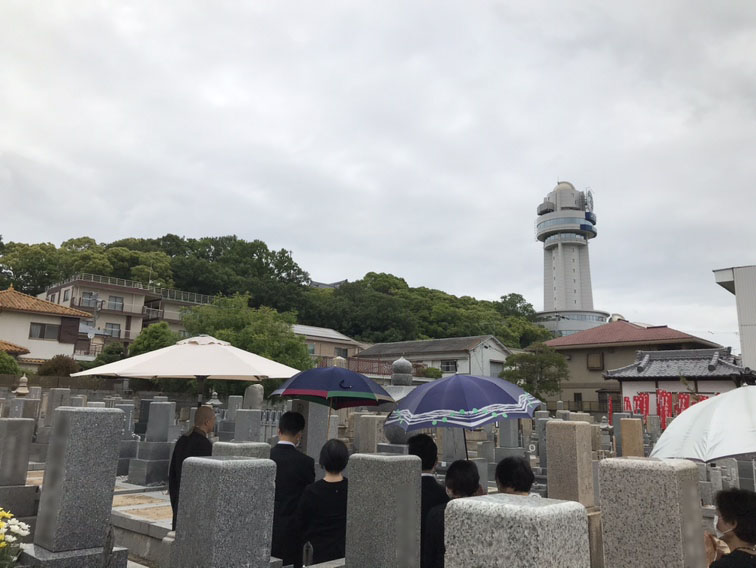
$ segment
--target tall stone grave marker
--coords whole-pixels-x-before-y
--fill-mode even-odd
[[[591,450],[592,429],[590,424],[582,421],[568,421],[552,420],[547,425],[547,450],[550,460],[547,476],[549,498],[556,499],[577,501],[587,507],[593,506],[595,501]]]
[[[168,434],[173,417],[175,402],[160,402],[150,403],[149,418],[145,434],[145,441],[138,442],[136,458],[130,460],[128,478],[129,483],[140,485],[148,485],[165,481],[168,476],[169,461],[172,443],[168,441]]]
[[[499,444],[495,451],[495,461],[498,462],[506,457],[515,456],[525,456],[525,449],[520,442],[519,420],[515,419],[507,419],[499,421]]]
[[[613,420],[612,422],[614,430],[615,451],[617,456],[622,456],[622,449],[621,420],[624,419],[630,418],[633,416],[629,413],[619,412],[615,412],[613,415]]]
[[[379,568],[418,568],[420,564],[420,506],[421,462],[417,456],[374,454],[353,454],[349,462],[349,485],[347,512],[346,547],[346,566],[352,568],[362,567]]]
[[[541,498],[498,494],[464,499],[455,499],[448,504],[445,517],[445,568],[525,568],[558,566],[562,568],[590,568],[590,563],[587,514],[585,509],[580,503]]]
[[[697,468],[694,463],[686,460],[662,460],[642,458],[611,458],[600,461],[600,493],[605,567],[626,568],[642,566],[663,566],[667,568],[705,568],[705,556]]]
[[[123,411],[125,416],[121,438],[119,445],[119,458],[117,475],[121,476],[128,475],[130,462],[131,460],[136,458],[139,441],[138,437],[134,432],[134,424],[133,420],[134,408],[134,404],[116,404],[115,408]]]
[[[270,456],[270,445],[263,442],[218,442],[213,443],[212,450],[212,456],[225,456],[248,457],[262,459],[268,459]]]
[[[305,429],[301,444],[301,451],[314,459],[317,463],[322,447],[327,440],[329,425],[329,408],[326,406],[299,400],[294,400],[292,406],[292,411],[298,412],[304,416],[305,420]]]
[[[644,441],[642,420],[638,418],[622,418],[620,421],[621,443],[622,451],[621,455],[624,457],[644,457]]]
[[[103,554],[110,518],[118,455],[118,444],[122,433],[123,412],[116,409],[82,408],[65,407],[54,411],[53,429],[33,544],[24,544],[21,563],[36,566],[91,568],[101,568],[108,560],[112,568],[125,568],[127,563],[127,549],[115,547],[110,559],[104,559]]]
[[[235,430],[233,440],[235,442],[263,442],[262,425],[262,410],[256,409],[238,409],[235,415]]]
[[[171,567],[176,568],[199,566],[204,568],[251,567],[266,567],[270,565],[270,554],[275,486],[275,463],[270,460],[226,457],[187,458],[183,465],[176,536],[171,549]],[[210,522],[197,523],[199,517]]]
[[[260,384],[254,384],[246,387],[243,399],[243,409],[254,409],[258,410],[262,409],[264,398],[264,387]]]
[[[27,486],[26,482],[30,451],[35,424],[35,420],[27,418],[1,418],[0,423],[0,506],[22,519],[36,515],[36,503],[38,491],[37,486]]]

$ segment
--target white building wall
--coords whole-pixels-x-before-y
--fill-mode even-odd
[[[736,302],[743,366],[756,370],[756,266],[733,268],[736,297]]]
[[[57,325],[61,325],[61,318],[57,316],[44,315],[22,312],[10,312],[2,311],[0,315],[0,338],[26,348],[31,352],[22,356],[28,358],[48,359],[60,354],[73,356],[74,344],[60,343],[56,340],[30,339],[30,323],[37,323]]]

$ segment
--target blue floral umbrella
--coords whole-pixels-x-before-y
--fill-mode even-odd
[[[487,377],[455,374],[451,376],[421,385],[399,401],[397,408],[387,418],[385,426],[396,425],[408,432],[414,430],[438,427],[453,427],[467,429],[474,429],[489,423],[507,419],[524,418],[532,418],[535,411],[541,404],[539,400],[519,387],[503,379]]]

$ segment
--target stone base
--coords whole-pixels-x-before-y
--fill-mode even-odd
[[[23,551],[19,560],[21,566],[52,568],[101,568],[106,565],[110,568],[126,568],[128,560],[128,549],[119,547],[114,547],[111,558],[107,565],[103,560],[103,548],[97,548],[54,553],[34,544],[22,544]]]
[[[521,447],[497,447],[494,449],[495,459],[497,463],[503,459],[507,457],[525,457],[526,453],[525,448]]]
[[[148,485],[165,482],[168,478],[169,460],[163,460],[151,461],[139,459],[132,459],[129,464],[128,479],[128,483],[139,485]]]
[[[408,453],[408,445],[404,444],[378,443],[377,446],[377,453],[383,453],[400,454],[407,455]]]
[[[149,461],[161,461],[170,459],[172,444],[171,442],[148,442],[139,442],[136,451],[136,458],[140,460]]]
[[[43,443],[34,442],[30,444],[29,460],[35,462],[45,462],[47,454],[48,448],[48,443]]]
[[[0,507],[10,512],[17,517],[29,517],[36,516],[37,512],[39,497],[39,486],[34,486],[21,485],[17,486],[8,486],[0,487]]]

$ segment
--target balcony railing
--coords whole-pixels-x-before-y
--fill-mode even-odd
[[[166,288],[162,288],[136,281],[94,274],[81,273],[72,276],[65,280],[55,284],[53,287],[62,286],[69,283],[77,281],[83,281],[135,289],[147,291],[166,299],[198,304],[211,304],[214,298],[211,296]]]
[[[392,362],[388,361],[375,360],[356,358],[346,358],[346,368],[352,371],[368,375],[390,376],[393,373]],[[317,367],[326,367],[333,366],[333,361],[336,357],[328,356],[314,356]],[[413,367],[412,376],[420,376],[417,367]]]
[[[125,305],[123,302],[115,302],[107,300],[101,300],[90,297],[73,297],[71,300],[71,307],[84,308],[84,309],[101,311],[105,310],[109,311],[122,312],[128,314],[138,314],[142,313],[142,309],[132,306]]]

